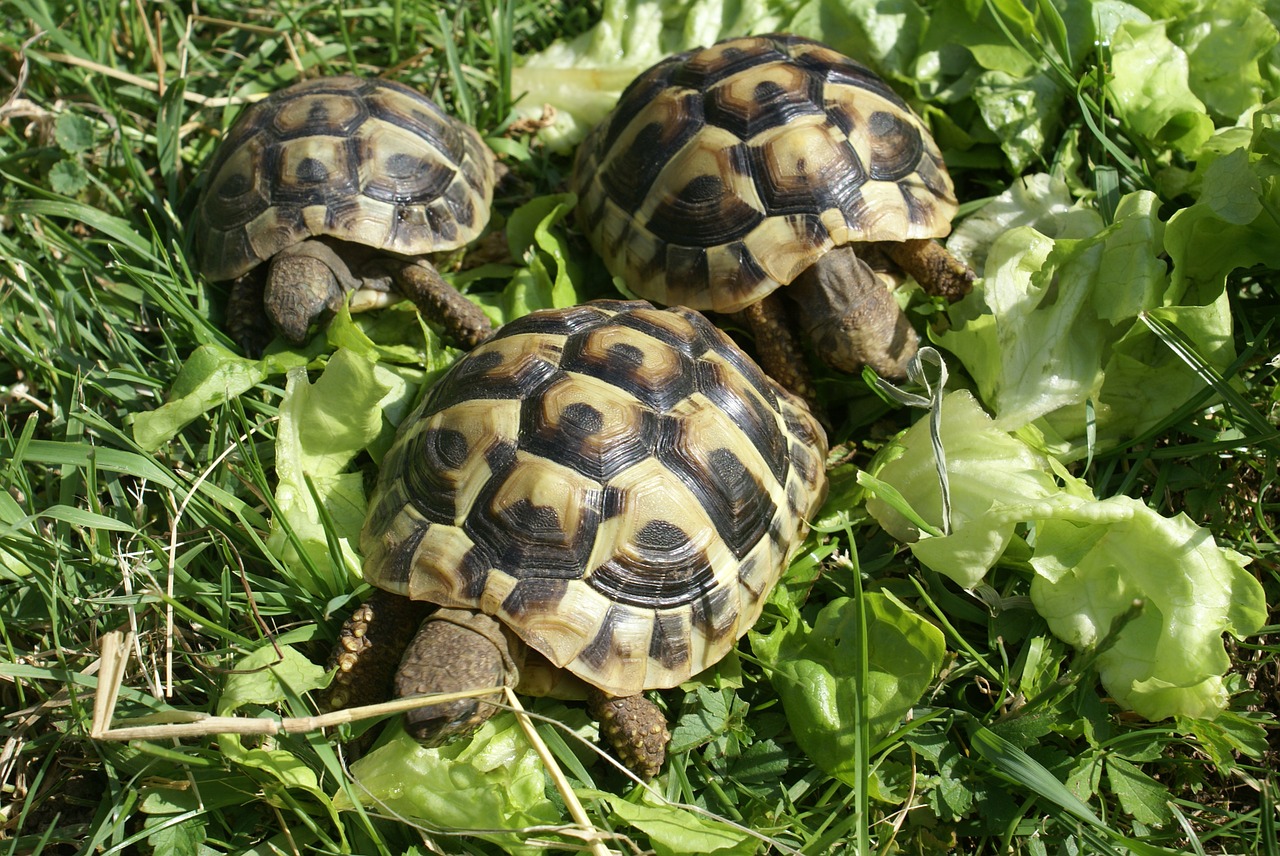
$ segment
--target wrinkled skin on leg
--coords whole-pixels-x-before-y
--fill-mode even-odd
[[[857,255],[852,246],[841,246],[829,252],[792,282],[787,293],[793,300],[799,326],[820,357],[832,367],[842,372],[857,373],[866,364],[887,380],[905,379],[907,365],[918,349],[918,337],[885,282]]]
[[[744,308],[740,314],[752,332],[758,362],[767,374],[787,389],[806,401],[816,413],[821,408],[802,348],[793,330],[786,306],[776,290],[761,300]]]
[[[293,346],[303,345],[318,326],[334,316],[350,293],[358,292],[352,303],[352,312],[385,305],[392,289],[413,302],[427,321],[439,325],[446,340],[468,350],[492,335],[492,324],[482,310],[443,280],[427,259],[393,256],[360,245],[312,238],[281,251],[266,264],[266,272],[256,269],[234,281],[228,308],[228,327],[245,352],[257,356],[266,348],[274,331]]]
[[[951,255],[936,241],[925,239],[897,242],[884,242],[878,247],[900,267],[914,278],[928,294],[945,297],[949,302],[955,302],[971,291],[975,275],[967,266]]]
[[[437,271],[426,261],[418,260],[405,263],[396,270],[395,277],[398,288],[417,305],[424,317],[441,325],[445,337],[465,349],[473,348],[491,336],[493,331],[491,322],[480,308],[443,280]]]
[[[338,669],[324,702],[329,709],[379,702],[387,698],[510,686],[525,694],[588,699],[588,706],[618,758],[642,779],[652,779],[661,769],[670,737],[664,716],[658,706],[641,695],[611,698],[529,650],[492,617],[474,611],[441,608],[377,590],[345,624],[329,665]],[[499,693],[423,706],[405,714],[406,730],[426,746],[438,746],[472,733],[498,710]]]

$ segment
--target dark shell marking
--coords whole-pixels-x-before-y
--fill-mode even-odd
[[[638,294],[659,303],[734,312],[790,282],[831,248],[849,243],[934,238],[946,235],[957,206],[941,154],[920,120],[891,88],[866,67],[816,42],[789,34],[736,39],[668,58],[641,75],[624,91],[614,112],[592,132],[579,150],[573,185],[580,198],[579,221],[610,270]]]
[[[215,281],[237,277],[284,249],[310,237],[328,236],[412,257],[459,247],[476,237],[486,225],[494,180],[494,158],[476,131],[443,113],[433,102],[411,88],[389,81],[338,75],[295,84],[244,110],[223,140],[209,170],[209,179],[197,206],[200,272]]]
[[[534,313],[511,323],[459,361],[403,426],[383,465],[362,538],[368,581],[412,598],[494,614],[547,658],[614,696],[674,685],[720,660],[759,616],[765,597],[804,538],[810,518],[825,497],[825,436],[806,408],[772,382],[721,332],[691,309],[658,310],[643,302],[602,301],[575,308]]]

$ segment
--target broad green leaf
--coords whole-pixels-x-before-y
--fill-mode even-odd
[[[1105,771],[1109,788],[1117,797],[1123,809],[1137,821],[1146,825],[1163,826],[1172,819],[1168,804],[1172,797],[1167,787],[1148,776],[1136,765],[1114,755],[1107,758]]]
[[[1170,315],[1206,363],[1223,371],[1233,358],[1230,316],[1222,303],[1222,278],[1195,294],[1169,277],[1162,245],[1175,245],[1173,226],[1158,219],[1158,198],[1146,191],[1127,194],[1118,201],[1113,223],[1084,238],[1053,238],[1041,231],[1070,216],[1072,233],[1088,225],[1089,217],[1076,218],[1059,191],[1053,209],[1036,217],[1037,227],[1016,226],[1001,233],[975,228],[961,245],[980,250],[982,234],[998,234],[987,253],[984,280],[952,310],[954,328],[936,340],[960,358],[1001,429],[1013,431],[1032,422],[1043,435],[1048,450],[1065,461],[1085,456],[1093,417],[1094,446],[1108,448],[1147,431],[1204,389],[1205,381],[1156,339],[1139,319],[1140,312]],[[1022,217],[1016,209],[992,217],[995,223],[1016,221]]]
[[[51,166],[48,173],[49,185],[54,192],[62,196],[75,197],[89,185],[90,177],[84,165],[79,160],[72,158],[65,158],[58,161]]]
[[[206,824],[202,818],[197,816],[177,822],[170,818],[158,817],[149,817],[143,827],[148,829],[155,828],[155,831],[148,835],[146,840],[155,853],[171,854],[171,856],[202,856],[202,854],[215,852],[202,847],[203,843],[207,838]]]
[[[94,127],[91,121],[80,115],[68,112],[59,115],[54,124],[54,138],[60,148],[65,152],[75,154],[90,149],[94,143]]]
[[[1250,0],[1215,0],[1211,2],[1188,4],[1170,24],[1170,36],[1187,53],[1189,85],[1210,111],[1229,123],[1233,123],[1264,100],[1264,80],[1261,65],[1264,59],[1280,40],[1275,22],[1260,5]]]
[[[1202,101],[1193,94],[1189,84],[1189,66],[1187,54],[1167,37],[1165,23],[1128,20],[1120,24],[1111,35],[1111,78],[1107,85],[1117,112],[1128,128],[1159,148],[1169,146],[1193,156],[1212,134],[1214,127]]]
[[[1231,664],[1221,642],[1224,631],[1240,637],[1257,632],[1265,620],[1265,602],[1259,582],[1244,569],[1245,559],[1233,551],[1216,546],[1211,534],[1181,515],[1168,519],[1126,495],[1096,501],[1087,485],[995,427],[966,391],[944,397],[941,427],[952,491],[953,531],[949,536],[923,538],[878,497],[868,501],[868,509],[892,535],[907,541],[921,562],[969,587],[975,585],[1002,554],[1017,525],[1034,526],[1032,602],[1057,637],[1081,650],[1092,650],[1109,633],[1113,621],[1140,599],[1145,605],[1140,616],[1121,629],[1116,642],[1098,656],[1097,667],[1104,687],[1119,704],[1151,720],[1175,715],[1211,718],[1227,703],[1222,677]],[[923,421],[881,452],[870,468],[876,477],[896,488],[906,502],[932,522],[940,516],[940,490],[933,470],[932,445]]]
[[[842,0],[810,0],[798,4],[795,13],[785,27],[786,31],[822,41],[840,51],[886,73],[904,75],[912,66],[919,50],[920,41],[929,16],[914,0],[881,0],[873,3]]]
[[[888,592],[869,592],[862,597],[866,610],[869,673],[866,686],[859,686],[856,673],[859,616],[856,602],[845,597],[831,601],[819,612],[811,629],[796,613],[767,635],[751,633],[752,649],[770,669],[771,681],[781,697],[791,729],[801,747],[823,771],[853,784],[856,712],[860,697],[867,697],[872,742],[888,734],[914,706],[939,670],[946,647],[941,632]]]
[[[691,0],[604,0],[599,21],[593,27],[570,41],[558,41],[539,53],[529,56],[512,73],[512,94],[524,98],[514,111],[520,116],[538,119],[547,103],[556,109],[554,122],[540,132],[539,138],[555,151],[568,152],[612,109],[624,87],[639,73],[672,53],[708,45],[722,38],[780,29],[782,21],[767,0]]]
[[[575,282],[582,277],[568,245],[565,225],[572,215],[576,199],[571,193],[537,197],[514,211],[508,222],[507,232],[510,250],[514,258],[523,260],[524,266],[516,271],[501,296],[503,322],[513,320],[537,309],[568,307],[580,301]]]
[[[756,852],[761,847],[761,841],[747,832],[680,807],[670,805],[631,802],[617,795],[605,792],[591,792],[585,795],[600,799],[608,804],[616,817],[646,834],[656,856],[686,856],[690,854],[715,854],[719,856],[745,856]]]
[[[356,549],[366,507],[362,474],[343,472],[353,457],[377,439],[383,429],[383,400],[395,397],[394,374],[378,369],[377,364],[346,349],[335,352],[319,379],[312,385],[302,367],[290,371],[281,407],[275,459],[278,482],[275,498],[280,517],[273,520],[267,546],[284,562],[300,587],[329,598],[347,589],[361,567]],[[307,556],[299,556],[294,544],[299,544]],[[333,555],[333,544],[341,553]]]
[[[349,792],[363,794],[368,805],[441,828],[456,830],[477,830],[477,835],[514,854],[541,853],[542,848],[524,842],[526,836],[500,832],[560,822],[560,814],[546,795],[545,775],[541,759],[525,738],[513,716],[499,716],[486,722],[470,740],[457,741],[436,750],[423,747],[396,725],[374,750],[350,766],[357,786]],[[347,790],[333,796],[335,810],[352,810]]]
[[[229,716],[244,708],[274,705],[301,694],[327,685],[328,679],[325,669],[312,663],[291,647],[266,645],[238,661],[234,671],[230,674],[217,706],[218,716]],[[315,771],[300,758],[286,749],[246,747],[239,734],[218,734],[218,746],[230,761],[268,776],[278,788],[300,791],[309,795],[328,810],[329,798],[320,787]]]
[[[175,381],[167,402],[154,410],[137,413],[133,418],[134,439],[142,449],[154,450],[170,440],[184,427],[205,412],[248,391],[267,377],[267,369],[263,361],[243,358],[218,345],[205,344],[191,353]]]
[[[922,563],[969,589],[978,583],[1005,550],[1019,521],[1026,519],[1029,506],[1049,501],[1059,492],[1045,459],[1022,442],[999,429],[967,391],[956,391],[943,397],[941,420],[942,443],[946,451],[951,498],[951,534],[931,536],[920,531],[878,494],[867,500],[867,510],[887,532],[908,545]],[[942,500],[927,422],[924,418],[876,455],[868,469],[872,475],[898,492],[909,505],[938,531],[942,530]]]
[[[1137,601],[1144,603],[1140,615],[1122,628],[1116,642],[1098,656],[1097,666],[1103,686],[1118,703],[1153,721],[1174,715],[1212,718],[1224,708],[1228,697],[1221,677],[1231,666],[1222,642],[1222,633],[1244,636],[1257,632],[1267,617],[1262,585],[1244,567],[1248,560],[1231,550],[1217,546],[1211,534],[1183,515],[1167,519],[1131,497],[1118,496],[1059,510],[1054,518],[1039,519],[1032,565],[1037,572],[1030,591],[1033,602],[1056,636],[1080,649],[1091,650],[1109,633],[1113,620]]]

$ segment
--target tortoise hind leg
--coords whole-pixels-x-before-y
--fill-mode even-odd
[[[593,687],[588,693],[588,709],[599,722],[602,735],[607,738],[619,760],[644,781],[655,778],[666,759],[666,747],[670,739],[665,717],[657,705],[641,695],[622,697],[612,697]]]

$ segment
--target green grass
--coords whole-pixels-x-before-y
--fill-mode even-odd
[[[203,414],[154,452],[134,442],[133,418],[164,403],[189,356],[202,344],[231,345],[221,327],[225,291],[196,276],[189,229],[201,168],[244,97],[320,72],[384,73],[418,87],[493,137],[510,123],[510,70],[518,58],[591,26],[599,8],[528,1],[347,6],[285,2],[266,9],[203,3],[197,20],[183,4],[7,1],[0,8],[0,92],[12,92],[0,119],[0,582],[0,853],[90,853],[499,852],[496,845],[464,831],[427,831],[375,813],[333,812],[327,802],[345,787],[344,759],[331,733],[285,734],[262,744],[298,759],[316,788],[282,785],[279,768],[245,762],[215,736],[177,741],[94,742],[88,736],[102,634],[123,629],[138,634],[118,709],[122,719],[169,708],[213,713],[242,658],[275,642],[323,663],[352,593],[343,573],[317,566],[309,589],[266,542],[276,510],[274,461],[285,378],[277,373]],[[1191,401],[1146,435],[1076,466],[1100,496],[1137,496],[1165,515],[1183,511],[1248,558],[1273,607],[1264,634],[1230,644],[1232,707],[1214,723],[1141,721],[1122,712],[1099,689],[1090,659],[1056,641],[1026,602],[1030,570],[1009,558],[986,579],[985,603],[923,567],[860,512],[850,508],[859,576],[831,554],[850,545],[837,532],[794,569],[787,585],[812,613],[833,599],[889,590],[943,631],[946,662],[904,728],[874,740],[862,722],[858,765],[844,782],[821,771],[797,745],[765,668],[748,651],[709,686],[662,694],[683,743],[657,786],[664,795],[772,838],[774,852],[1126,853],[1154,845],[1188,853],[1279,854],[1276,766],[1280,763],[1280,644],[1276,413],[1280,274],[1275,263],[1239,268],[1228,281],[1238,358],[1213,397]],[[1080,96],[1041,153],[1047,161],[1068,150],[1068,130],[1103,169],[1088,173],[1102,201],[1185,162],[1145,148],[1097,97],[1103,55],[1075,74]],[[880,402],[858,379],[824,379],[849,406],[833,436],[858,465],[914,416]],[[519,132],[507,138],[513,172],[495,206],[503,218],[530,199],[562,191],[570,163]],[[640,797],[601,763],[584,767],[556,730],[543,728],[596,824],[647,848],[646,829],[586,788]],[[964,197],[974,201],[1002,190],[1013,176],[991,140],[976,140],[952,165]],[[970,126],[972,105],[937,103],[953,130]],[[584,239],[562,229],[577,264],[599,277]],[[309,699],[289,693],[270,709],[291,717],[310,713]],[[322,343],[309,352],[314,376],[328,354]],[[1161,198],[1166,215],[1188,203],[1173,193]],[[772,630],[782,615],[771,609],[759,630]],[[573,841],[542,830],[538,840]],[[352,468],[373,472],[365,455]]]

